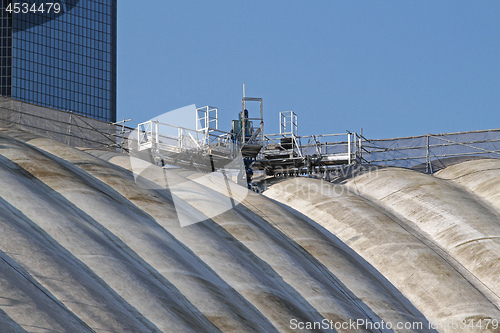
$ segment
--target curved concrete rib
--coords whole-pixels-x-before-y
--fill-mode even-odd
[[[437,177],[445,180],[449,180],[456,184],[464,187],[490,204],[498,211],[500,211],[500,159],[485,159],[479,160],[469,161],[450,166],[434,174]]]
[[[205,329],[211,325],[169,282],[155,276],[155,272],[124,243],[112,234],[85,212],[72,203],[57,191],[59,186],[63,194],[65,188],[79,197],[78,202],[83,203],[100,193],[97,190],[89,191],[73,182],[79,176],[64,171],[56,162],[18,142],[3,138],[2,142],[3,148],[0,152],[4,158],[10,158],[11,163],[4,162],[1,171],[6,180],[0,190],[0,196],[52,239],[85,265],[85,269],[90,271],[104,281],[107,287],[119,294],[127,303],[127,307],[140,308],[139,312],[157,328],[162,331],[172,328],[179,331],[197,331],[196,328]],[[121,207],[115,204],[111,206],[113,211],[119,211]],[[99,211],[101,207],[93,206],[94,211]],[[96,329],[100,329],[101,323],[96,323]],[[110,329],[115,330],[110,321]],[[32,177],[27,176],[28,171]]]
[[[90,327],[98,331],[98,327],[117,332],[132,332],[152,330],[154,326],[147,323],[147,320],[130,307],[110,288],[91,271],[63,247],[23,214],[7,202],[0,199],[0,209],[2,216],[0,220],[1,235],[10,241],[1,243],[1,250],[9,254],[12,261],[22,267],[30,270],[32,276],[30,280],[33,284],[42,286],[56,300],[60,300],[62,306]]]
[[[131,181],[126,182],[116,173],[116,169],[108,167],[109,173],[105,175],[101,173],[102,179],[119,192],[127,196],[140,207],[145,209],[166,229],[187,246],[242,295],[264,314],[281,331],[287,331],[292,319],[297,319],[301,321],[320,321],[324,318],[294,289],[287,283],[265,262],[261,260],[251,251],[247,248],[238,244],[238,240],[233,238],[229,233],[218,225],[208,221],[182,229],[176,220],[167,219],[168,215],[165,209],[165,201],[157,196],[169,196],[166,190],[161,191],[145,190],[138,187]],[[331,313],[335,312],[339,319],[343,318],[350,313],[349,302],[342,301],[342,297],[335,297],[329,296],[332,292],[319,284],[320,289],[314,292],[320,303],[324,304],[321,311]],[[186,190],[189,196],[200,195],[197,205],[192,210],[203,209],[203,200],[207,201],[208,206],[216,204],[211,196],[207,195],[207,190],[192,182],[186,182]],[[86,154],[75,151],[73,159],[97,159]],[[312,290],[295,278],[295,285],[301,286],[303,292]],[[227,217],[221,224],[234,222],[231,217]],[[351,318],[361,317],[355,311]],[[280,245],[274,245],[275,250]],[[300,271],[305,269],[296,268]],[[116,182],[120,178],[120,183]]]
[[[1,311],[0,320],[2,332],[90,332],[88,327],[49,295],[42,292],[37,284],[32,282],[30,277],[18,267],[14,261],[7,257],[4,253],[0,253],[0,305]]]
[[[185,171],[146,166],[136,183],[131,172],[131,159],[123,155],[98,151],[84,152],[36,135],[7,130],[0,133],[0,176],[3,182],[0,192],[0,265],[7,264],[0,272],[0,279],[10,288],[1,290],[0,297],[10,295],[14,303],[0,303],[0,321],[17,332],[45,329],[56,331],[129,332],[294,332],[290,322],[349,321],[423,323],[423,327],[388,329],[359,327],[340,332],[433,332],[425,318],[434,320],[500,317],[498,308],[492,303],[497,285],[491,274],[497,273],[494,262],[498,215],[490,204],[450,182],[393,168],[386,174],[365,174],[339,186],[344,192],[325,195],[306,187],[319,182],[311,179],[298,179],[275,185],[265,194],[293,207],[298,211],[236,186],[229,191],[224,178]],[[473,273],[491,293],[487,298],[468,280]],[[25,319],[28,308],[43,325],[35,329],[28,328],[35,322]],[[20,271],[27,279],[25,285],[14,282]],[[179,226],[182,219],[201,222],[185,227]],[[323,326],[309,331],[331,332],[332,328]],[[467,268],[468,276],[458,269],[460,265]],[[444,195],[429,196],[435,190]],[[229,200],[235,205],[226,210]],[[477,251],[476,257],[466,251]]]
[[[112,198],[121,198],[120,192],[131,200],[130,206],[143,208],[154,218],[155,224],[161,226],[164,232],[168,231],[196,257],[216,274],[212,274],[219,280],[218,284],[229,285],[239,293],[233,296],[223,290],[218,292],[226,296],[225,301],[229,303],[241,301],[240,308],[246,307],[242,313],[238,314],[238,305],[234,308],[226,306],[226,313],[219,313],[219,317],[210,315],[210,311],[217,313],[216,308],[210,308],[212,302],[194,294],[189,289],[185,278],[190,275],[180,272],[177,284],[200,308],[206,311],[209,318],[226,331],[231,331],[230,327],[224,327],[224,321],[229,322],[227,317],[238,318],[243,331],[290,331],[290,320],[295,319],[302,321],[320,322],[323,318],[298,292],[286,283],[264,262],[260,260],[250,251],[236,241],[216,224],[207,222],[181,229],[178,222],[172,214],[173,210],[167,193],[142,189],[133,182],[129,172],[117,172],[118,168],[89,155],[62,145],[58,147],[48,139],[47,145],[53,153],[66,154],[66,159],[74,158],[79,159],[78,165],[97,176],[100,180],[81,170],[78,173],[72,163],[60,161],[53,157],[60,166],[56,173],[52,171],[57,165],[50,165],[48,176],[44,177],[43,172],[35,172],[37,165],[28,163],[33,158],[25,159],[24,169],[36,168],[32,172],[45,182],[51,183],[50,174],[56,178],[66,168],[71,169],[74,179],[65,178],[61,185],[53,181],[51,186],[58,187],[67,200],[76,205],[87,204],[77,197],[80,191],[86,192],[84,187],[80,190],[78,184],[66,185],[77,180],[87,174],[95,190],[94,196],[102,191]],[[95,212],[105,208],[96,201],[103,200],[104,196],[99,196],[99,200],[87,199],[94,204],[86,209],[79,209],[94,216],[93,220],[98,224],[100,231],[110,237],[117,236],[106,231],[102,224],[112,225],[118,223],[116,217],[111,214],[107,221],[103,218],[96,220]],[[151,318],[151,309],[145,309],[144,315],[164,331],[168,331],[165,326],[172,318]],[[194,321],[181,325],[186,330],[191,329],[201,331],[208,331],[209,324],[201,330]],[[204,280],[198,279],[198,289],[210,287]],[[124,209],[123,205],[111,207],[113,212]],[[165,290],[158,295],[165,294],[168,298],[173,291]],[[187,314],[190,312],[179,307],[179,314]],[[135,244],[131,236],[126,245]],[[137,302],[136,307],[141,308],[143,302]],[[138,243],[143,244],[144,239],[138,239]],[[18,158],[19,151],[11,158]],[[167,268],[162,274],[171,273]],[[23,164],[20,157],[17,162]],[[107,183],[118,190],[113,190]],[[114,231],[118,233],[118,225]],[[321,331],[331,331],[325,328]],[[196,207],[191,208],[196,212]],[[108,283],[115,282],[111,279]],[[218,287],[215,283],[214,290]]]
[[[291,212],[259,195],[242,188],[240,191],[232,191],[232,195],[244,203],[235,207],[234,212],[244,215],[249,214],[254,215],[249,221],[261,219],[268,222],[245,226],[231,227],[231,232],[245,241],[255,244],[254,238],[260,240],[270,238],[269,234],[282,234],[292,243],[302,250],[302,254],[317,266],[321,268],[324,273],[334,279],[341,289],[351,297],[353,303],[360,302],[358,306],[362,309],[366,309],[365,314],[372,317],[376,320],[393,323],[425,323],[425,318],[383,277],[379,274],[347,246],[329,233],[318,229],[306,218],[296,212]],[[177,172],[192,180],[228,196],[226,183],[219,177],[209,175],[204,177],[192,172],[180,170]],[[276,251],[268,251],[255,247],[254,252],[259,253],[264,256]],[[282,261],[285,256],[278,253]],[[249,231],[251,231],[252,237],[248,239]],[[273,259],[264,259],[268,262]]]
[[[135,184],[131,183],[124,183],[122,177],[119,184],[116,170],[109,167],[109,174],[100,169],[100,174],[95,175],[112,186],[115,190],[130,197],[139,207],[144,204],[144,197],[149,204],[147,211],[163,226],[197,254],[215,271],[250,301],[281,331],[286,331],[290,324],[290,320],[295,319],[310,321],[321,321],[323,316],[335,320],[342,320],[363,318],[364,316],[341,291],[334,291],[339,288],[330,280],[325,278],[322,271],[310,273],[311,263],[300,255],[295,254],[296,248],[290,245],[282,251],[281,246],[288,243],[281,238],[281,244],[273,244],[272,240],[260,239],[250,251],[248,247],[240,248],[235,248],[229,252],[238,259],[240,263],[236,262],[222,252],[223,246],[230,246],[226,242],[226,238],[233,239],[232,235],[218,225],[206,222],[186,228],[180,228],[175,221],[166,221],[165,202],[159,202],[156,206],[151,204],[154,200],[149,192],[134,188]],[[85,160],[90,159],[89,155],[79,152],[73,152],[73,156],[66,155],[65,158],[82,167],[94,165]],[[220,225],[242,224],[245,218],[234,216],[226,216],[219,221]],[[207,189],[193,182],[187,183],[190,195],[200,192],[206,198]],[[292,267],[284,261],[273,255],[281,250],[284,259],[290,250],[296,267]],[[267,291],[258,295],[255,291],[261,288],[262,283],[274,285],[272,293],[276,296],[266,296]],[[268,256],[260,258],[251,250],[261,248],[263,244],[268,248]],[[258,281],[251,283],[251,290],[248,280],[257,274]],[[247,269],[248,262],[260,262],[261,269],[251,264]],[[202,209],[202,196],[195,209]],[[285,304],[288,314],[281,309]],[[235,265],[230,269],[226,268],[228,264]],[[308,286],[301,277],[310,282]],[[280,311],[279,316],[274,314],[276,310]],[[271,304],[266,298],[270,300],[277,299]],[[217,252],[217,257],[209,254]],[[315,304],[317,308],[309,304],[310,302]],[[306,313],[300,313],[309,308]],[[94,171],[87,168],[90,173]],[[282,277],[276,273],[278,270]],[[283,278],[287,281],[280,282]],[[162,195],[159,191],[156,195]],[[277,292],[284,287],[283,291]],[[315,289],[310,287],[316,285]],[[245,266],[240,265],[245,262]],[[213,246],[214,250],[209,249]]]
[[[202,311],[217,327],[227,330],[259,330],[274,331],[273,326],[250,304],[227,284],[201,260],[157,223],[154,219],[107,186],[82,171],[76,172],[60,161],[54,161],[43,156],[38,151],[30,151],[29,147],[24,147],[12,154],[14,160],[58,193],[90,218],[97,229],[103,233],[104,239],[99,243],[106,243],[106,238],[111,239],[118,247],[127,251],[135,262],[148,268],[152,278],[161,281],[168,277],[167,284],[171,283],[180,291],[176,292],[168,288],[155,294],[166,299],[173,296],[179,299],[186,297],[197,307],[193,310],[185,309],[186,304],[177,304],[173,301],[164,303],[176,308],[175,312],[185,315],[194,312]],[[176,224],[176,216],[168,202],[153,198],[161,207],[163,219]],[[181,330],[190,328],[196,331],[211,331],[210,324],[197,325],[195,319],[189,319],[176,329]],[[127,301],[145,312],[145,318],[151,316],[152,311],[144,308],[148,303],[124,295]],[[176,322],[164,315],[164,318],[150,318],[160,326],[161,331],[165,331]],[[133,186],[133,182],[116,177],[114,180]],[[97,166],[91,163],[92,168],[98,173],[105,173]],[[200,244],[203,236],[194,240]],[[87,154],[74,150],[76,154]],[[137,195],[138,201],[143,196]],[[131,274],[124,274],[125,279]],[[117,255],[110,254],[111,259]]]
[[[377,203],[389,211],[410,221],[433,241],[448,253],[473,275],[479,279],[491,296],[498,300],[500,293],[500,280],[496,277],[500,276],[500,215],[476,197],[449,182],[411,170],[395,168],[387,168],[363,174],[346,182],[348,188]]]
[[[301,212],[341,239],[371,264],[402,292],[431,322],[445,322],[449,320],[464,323],[473,318],[498,318],[500,311],[453,266],[453,258],[447,258],[422,234],[414,232],[411,226],[370,201],[351,192],[346,186],[324,182],[319,180],[302,178],[294,178],[272,185],[264,194]],[[438,331],[453,332],[452,328],[446,329],[442,328]],[[389,182],[384,186],[392,186]]]

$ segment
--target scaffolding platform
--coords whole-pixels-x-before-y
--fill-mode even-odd
[[[239,157],[254,159],[263,147],[263,137],[262,98],[247,98],[243,97],[242,102],[243,109],[238,120],[234,121],[231,132],[219,130],[218,108],[209,106],[196,109],[196,129],[191,129],[154,120],[147,121],[139,124],[137,130],[137,151],[142,152],[148,152],[152,162],[158,165],[170,165],[210,172],[225,167]],[[260,118],[250,118],[245,107],[247,101],[260,101]]]
[[[153,120],[138,125],[137,147],[139,151],[147,151],[151,160],[158,165],[170,165],[208,172],[223,168],[239,157],[243,158],[244,166],[238,166],[243,170],[253,169],[263,171],[268,175],[293,175],[321,173],[360,163],[361,159],[362,143],[361,137],[354,133],[302,136],[298,136],[298,116],[292,111],[280,112],[280,133],[263,135],[263,121],[262,98],[242,97],[242,109],[237,120],[233,120],[231,132],[219,131],[218,108],[209,106],[196,109],[196,129],[190,129]],[[260,117],[250,118],[246,106],[247,102],[258,102],[260,107]]]
[[[298,116],[292,111],[280,112],[280,133],[274,134],[264,135],[264,146],[251,167],[264,171],[268,175],[293,175],[322,173],[347,166],[355,165],[361,161],[362,143],[361,137],[355,133],[351,133],[302,136],[298,136]]]

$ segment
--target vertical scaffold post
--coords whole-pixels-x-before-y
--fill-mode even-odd
[[[123,118],[121,131],[120,136],[122,141],[121,142],[120,146],[120,150],[123,154],[124,150],[124,144],[123,140],[125,132],[125,124],[126,120],[127,119]]]
[[[359,145],[358,149],[359,149],[358,153],[359,157],[359,163],[362,163],[362,142],[363,132],[363,128],[361,128],[360,131],[359,141]]]
[[[215,123],[216,125],[215,124],[216,127],[214,128],[218,129],[218,108],[215,108]]]
[[[154,124],[155,138],[155,145],[159,147],[159,141],[160,143],[159,134],[159,122],[157,119]]]
[[[246,94],[245,83],[243,83],[243,89],[242,108],[242,112],[240,117],[241,121],[241,143],[243,144],[245,143],[246,129],[246,120],[244,116],[244,111],[246,108]]]
[[[264,130],[263,113],[263,103],[261,98],[260,101],[260,121],[261,119],[260,126],[260,140],[259,140],[262,145],[264,138]]]
[[[348,163],[350,166],[351,162],[351,133],[348,133]]]
[[[67,138],[66,143],[69,144],[70,144],[71,138],[71,132],[72,118],[73,114],[71,113],[70,112],[69,123],[68,129],[66,135],[67,133],[66,140]]]
[[[433,174],[432,167],[430,156],[430,143],[429,145],[430,140],[430,136],[431,135],[427,134],[426,139],[426,173],[428,174]]]

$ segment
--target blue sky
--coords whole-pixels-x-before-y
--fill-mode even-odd
[[[165,112],[192,104],[199,106],[211,105],[219,108],[221,129],[229,130],[230,122],[241,109],[242,83],[246,82],[247,96],[264,98],[265,133],[278,133],[278,111],[293,110],[299,115],[299,135],[358,132],[361,127],[368,138],[383,138],[495,128],[500,128],[500,1],[430,1],[426,0],[360,1],[314,0],[310,1],[280,0],[270,1],[230,0],[192,1],[141,0],[137,1],[120,1],[118,9],[118,118],[133,118],[131,125],[148,120]]]

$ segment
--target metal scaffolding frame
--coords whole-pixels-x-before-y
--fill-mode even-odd
[[[254,166],[265,171],[268,175],[277,174],[300,174],[323,173],[330,171],[352,166],[361,162],[362,158],[362,142],[361,138],[358,134],[349,132],[340,134],[332,134],[301,136],[298,135],[298,116],[292,111],[286,111],[279,114],[280,124],[280,134],[264,134],[264,146],[261,152],[258,156]]]
[[[366,162],[372,165],[378,165],[395,166],[411,168],[418,168],[424,165],[423,171],[427,173],[432,174],[440,168],[446,166],[446,160],[454,158],[464,159],[477,157],[488,158],[500,158],[500,129],[462,132],[438,134],[429,134],[418,136],[407,137],[388,139],[368,140],[364,139],[364,148],[367,153],[365,156]]]
[[[284,111],[279,113],[280,125],[280,134],[285,135],[292,135],[297,136],[298,134],[298,116],[292,111]]]
[[[48,108],[2,97],[0,100],[0,126],[21,130],[41,135],[75,147],[112,150],[119,150],[123,152],[129,150],[127,137],[134,129],[124,125],[129,121],[125,119],[115,123],[110,123],[87,117],[71,112]]]
[[[196,110],[196,131],[210,131],[211,129],[218,130],[218,108],[210,106],[204,106]]]
[[[155,164],[164,165],[172,165],[186,167],[192,167],[198,170],[210,170],[225,165],[238,156],[240,146],[232,137],[229,133],[211,127],[203,126],[200,130],[195,130],[170,124],[163,123],[156,120],[151,120],[139,124],[136,131],[137,149],[139,152],[144,151],[148,151],[151,159]],[[209,125],[211,120],[207,120],[204,125]],[[217,120],[213,118],[213,123],[217,125]],[[201,119],[210,119],[204,115]],[[216,108],[211,108],[211,110],[216,110]]]

